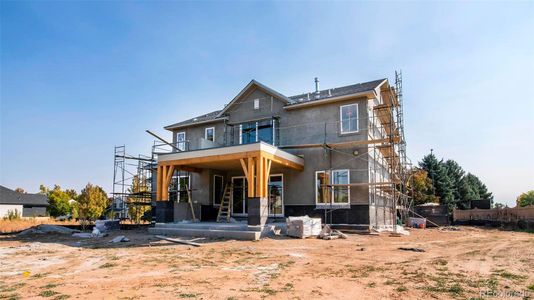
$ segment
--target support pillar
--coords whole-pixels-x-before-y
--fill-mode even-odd
[[[262,226],[266,224],[268,217],[268,197],[250,197],[247,199],[248,203],[248,226]]]

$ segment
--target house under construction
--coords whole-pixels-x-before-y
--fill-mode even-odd
[[[269,220],[291,216],[321,217],[325,223],[365,230],[391,228],[395,226],[397,218],[404,219],[411,204],[408,191],[409,170],[411,165],[406,155],[403,114],[402,74],[395,72],[395,83],[382,79],[346,86],[321,90],[316,77],[314,91],[289,97],[253,79],[231,100],[219,110],[163,127],[172,134],[172,142],[160,138],[160,144],[154,144],[151,156],[128,156],[121,146],[115,150],[114,207],[118,216],[125,218],[136,214],[136,207],[151,207],[153,220],[158,223],[170,223],[186,220],[228,222],[232,219],[246,220],[249,226],[263,225]]]

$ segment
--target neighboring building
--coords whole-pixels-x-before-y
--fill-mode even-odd
[[[8,213],[8,211],[18,211],[22,217],[32,217],[47,216],[46,210],[49,205],[47,195],[37,194],[20,193],[0,185],[0,218],[6,216]]]
[[[404,188],[406,161],[402,121],[402,102],[397,89],[391,86],[386,78],[373,81],[320,91],[316,79],[316,91],[288,97],[254,80],[249,83],[223,109],[164,127],[172,132],[175,149],[170,153],[158,153],[157,162],[155,216],[157,222],[171,222],[189,218],[191,213],[188,201],[190,195],[197,219],[214,220],[217,216],[226,185],[231,183],[230,212],[234,218],[247,218],[250,225],[263,224],[267,218],[308,215],[321,218],[328,223],[343,224],[366,229],[394,226],[397,215],[406,199]]]

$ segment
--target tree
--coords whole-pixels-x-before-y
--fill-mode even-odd
[[[151,210],[151,196],[146,192],[149,192],[148,186],[144,183],[147,180],[140,180],[137,174],[132,179],[132,186],[128,190],[129,194],[134,194],[127,198],[128,206],[128,213],[130,218],[137,224],[139,224],[146,212]]]
[[[59,185],[54,185],[54,189],[50,189],[43,185],[40,185],[40,193],[46,195],[49,201],[49,205],[47,210],[50,215],[54,217],[66,215],[72,213],[72,208],[69,202],[70,196],[64,191],[63,191]]]
[[[414,168],[412,172],[413,180],[413,192],[412,196],[415,205],[427,203],[439,203],[439,197],[435,196],[433,192],[432,183],[431,179],[428,177],[428,173],[423,170],[418,168]]]
[[[501,203],[495,203],[494,206],[494,208],[500,209],[505,208],[505,205]]]
[[[15,192],[21,193],[24,194],[26,193],[24,189],[19,187],[18,186],[15,190]]]
[[[468,173],[462,180],[460,186],[460,192],[461,198],[464,202],[468,202],[472,200],[488,200],[493,201],[493,195],[487,189],[486,185],[482,183],[482,181],[476,176],[470,173]]]
[[[447,175],[451,181],[452,185],[454,200],[457,207],[464,207],[469,206],[469,203],[465,203],[464,199],[462,199],[460,189],[461,191],[461,183],[464,176],[465,172],[462,168],[456,161],[450,159],[445,161],[444,165]]]
[[[433,194],[439,197],[440,203],[448,206],[449,210],[451,210],[455,207],[453,189],[453,185],[450,178],[448,177],[446,169],[444,166],[443,160],[438,161],[432,152],[431,154],[426,155],[419,164],[420,168],[426,171],[428,174],[427,176],[431,179],[432,183]]]
[[[102,216],[106,208],[109,206],[110,202],[108,199],[107,195],[101,187],[88,183],[81,193],[78,198],[78,211],[80,218],[84,219],[93,220],[97,219]]]
[[[530,205],[534,205],[534,190],[530,190],[529,192],[523,193],[519,196],[517,198],[517,206],[522,207],[528,206]]]

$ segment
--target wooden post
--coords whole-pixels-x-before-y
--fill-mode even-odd
[[[251,198],[255,197],[254,182],[254,176],[255,172],[254,167],[254,157],[248,157],[247,183],[248,185],[248,197],[252,197]]]
[[[162,166],[157,166],[157,186],[156,201],[161,201],[162,197]]]
[[[264,177],[265,176],[264,169],[264,159],[262,155],[260,154],[256,159],[256,184],[255,197],[264,197],[265,184]]]
[[[264,195],[266,197],[268,197],[269,190],[268,187],[269,178],[270,174],[271,164],[272,161],[270,159],[266,158],[263,159],[265,159],[264,172],[265,173],[264,178],[264,188],[265,186]]]
[[[162,173],[161,175],[162,189],[161,195],[162,199],[160,200],[167,201],[168,199],[168,185],[166,184],[167,172],[167,166],[163,165],[165,166],[162,166]]]

